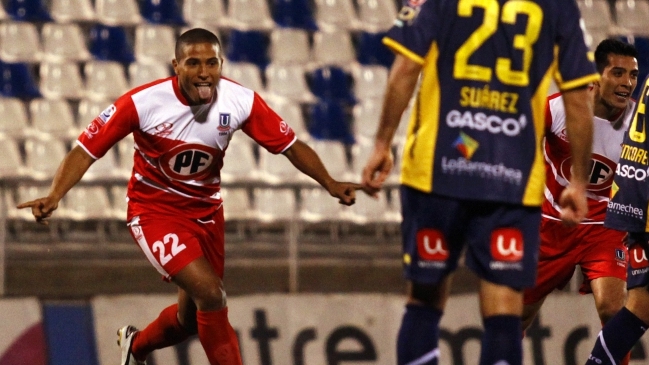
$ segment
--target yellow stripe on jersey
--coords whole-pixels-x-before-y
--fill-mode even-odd
[[[396,41],[388,37],[384,37],[382,40],[383,44],[392,50],[421,65],[425,64],[425,59],[421,57],[415,53],[406,48]]]
[[[563,82],[557,87],[562,91],[573,89],[578,87],[585,86],[592,82],[598,81],[600,78],[599,74],[595,73],[595,74],[588,75],[568,82]]]
[[[439,115],[441,94],[437,66],[437,61],[439,54],[437,42],[434,42],[426,56],[422,74],[423,78],[416,102],[416,108],[411,115],[407,139],[404,147],[400,183],[427,193],[431,192],[432,187],[434,156],[439,125]]]
[[[542,204],[544,196],[543,196],[545,181],[545,171],[544,158],[542,148],[542,141],[544,137],[545,121],[545,109],[547,93],[551,82],[553,78],[557,73],[558,62],[556,57],[541,80],[537,89],[530,102],[531,110],[534,123],[535,137],[535,155],[531,170],[523,197],[522,204],[525,206],[538,206]]]

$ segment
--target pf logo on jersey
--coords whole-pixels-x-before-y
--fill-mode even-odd
[[[640,269],[644,268],[649,267],[649,260],[647,259],[647,255],[642,245],[640,244],[633,244],[629,249],[629,258],[630,266],[634,269]]]
[[[492,258],[496,261],[502,261],[507,262],[520,261],[523,257],[523,240],[522,233],[520,230],[513,228],[500,228],[493,231],[491,235],[491,252]]]
[[[416,239],[419,258],[422,260],[433,261],[445,261],[449,256],[448,246],[444,237],[441,231],[434,229],[423,229],[418,231]]]
[[[175,147],[161,156],[159,166],[166,176],[172,179],[184,181],[191,180],[199,180],[204,179],[211,174],[215,175],[218,171],[214,165],[216,160],[215,156],[221,152],[213,148],[203,145],[202,144],[182,144]]]
[[[611,186],[617,164],[606,157],[595,153],[593,153],[590,165],[590,175],[588,189],[590,191],[599,191],[607,189]],[[569,182],[571,175],[571,158],[569,157],[560,163],[560,175]]]

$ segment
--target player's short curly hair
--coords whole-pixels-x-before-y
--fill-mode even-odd
[[[175,54],[176,60],[180,60],[183,55],[183,47],[188,44],[205,43],[210,43],[214,45],[217,45],[219,49],[221,49],[221,45],[220,41],[216,35],[210,31],[202,28],[194,28],[184,32],[177,38],[175,46]]]
[[[632,45],[613,38],[608,38],[599,43],[595,51],[595,61],[598,72],[602,74],[604,70],[609,64],[608,55],[611,54],[638,58],[638,53],[634,45]]]

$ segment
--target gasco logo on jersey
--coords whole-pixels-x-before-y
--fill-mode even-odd
[[[191,180],[200,180],[205,178],[212,174],[216,174],[217,170],[214,165],[216,161],[215,157],[220,151],[204,145],[191,144],[182,144],[175,147],[160,157],[160,161],[159,165],[164,174],[171,179],[184,181]]]
[[[480,131],[487,131],[493,134],[503,134],[510,137],[518,136],[522,130],[526,127],[527,123],[525,115],[521,115],[518,119],[509,118],[503,119],[496,115],[492,115],[488,116],[482,112],[473,114],[469,111],[464,112],[463,114],[457,110],[451,110],[446,116],[446,124],[452,128],[468,128]]]
[[[493,261],[490,262],[490,268],[494,270],[509,270],[511,269],[522,270],[523,267],[521,261],[523,257],[524,249],[522,232],[520,230],[513,228],[500,228],[493,231],[491,235],[491,254]]]
[[[433,267],[442,268],[446,267],[446,261],[450,255],[447,243],[443,234],[441,231],[434,229],[422,229],[417,232],[416,238],[419,260],[418,265],[421,267]]]
[[[647,176],[649,169],[639,168],[633,166],[622,164],[621,163],[617,165],[616,174],[622,177],[632,179],[632,180],[643,181],[647,178]]]

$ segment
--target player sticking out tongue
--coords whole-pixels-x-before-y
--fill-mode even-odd
[[[199,97],[202,101],[206,101],[211,99],[212,95],[212,90],[209,83],[201,83],[196,85],[196,87],[198,91]]]
[[[178,82],[183,94],[190,105],[196,105],[210,102],[214,96],[216,86],[220,80],[221,74],[222,59],[220,53],[220,45],[207,42],[199,42],[182,44],[176,49],[176,57],[173,61],[174,70],[178,76]]]

